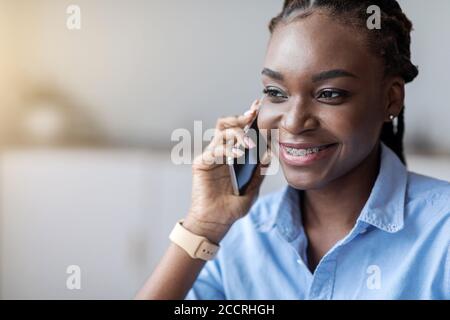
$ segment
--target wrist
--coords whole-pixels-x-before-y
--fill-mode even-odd
[[[189,231],[197,235],[205,237],[212,242],[218,244],[223,238],[231,227],[231,225],[225,224],[221,224],[200,219],[196,217],[191,214],[188,214],[183,223],[183,227]]]

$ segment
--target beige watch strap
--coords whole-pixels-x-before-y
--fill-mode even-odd
[[[186,229],[182,226],[183,220],[179,220],[176,224],[169,236],[169,239],[187,252],[191,257],[195,259],[210,260],[214,258],[220,246],[215,244],[211,242],[205,237],[197,235],[193,233]]]

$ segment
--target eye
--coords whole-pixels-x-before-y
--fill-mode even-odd
[[[332,99],[340,97],[344,97],[347,96],[347,93],[343,91],[339,90],[338,90],[327,89],[320,92],[318,98]]]
[[[336,100],[345,98],[349,96],[349,93],[345,91],[341,90],[331,89],[326,89],[322,91],[321,91],[317,97],[317,99],[321,99],[323,100],[336,102]]]
[[[281,91],[278,89],[274,87],[267,87],[263,89],[263,94],[267,95],[269,97],[276,99],[280,99],[284,98],[285,99],[287,98],[285,94]]]

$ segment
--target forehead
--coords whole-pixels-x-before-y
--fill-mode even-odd
[[[332,69],[345,69],[359,76],[365,74],[376,73],[381,66],[378,60],[371,54],[365,43],[365,35],[352,28],[343,25],[324,13],[315,12],[311,15],[287,24],[280,24],[275,28],[268,45],[264,66],[282,73],[288,77],[295,77]]]

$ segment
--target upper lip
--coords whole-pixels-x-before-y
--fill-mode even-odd
[[[305,143],[307,142],[301,143],[294,143],[284,142],[280,142],[279,144],[285,147],[289,147],[297,149],[305,149],[324,146],[335,144],[336,143],[319,143],[321,142],[315,143],[310,143],[312,142]]]

